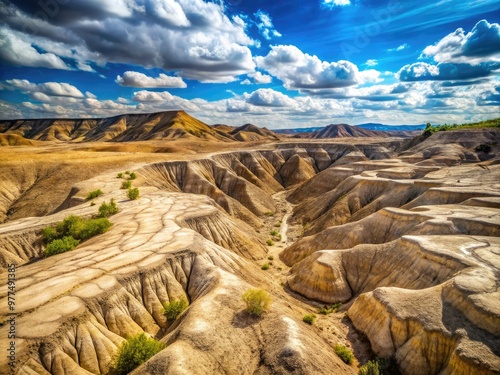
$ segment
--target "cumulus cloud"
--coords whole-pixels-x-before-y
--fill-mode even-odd
[[[468,34],[462,28],[458,28],[455,32],[449,34],[435,44],[427,47],[423,50],[422,57],[431,57],[437,62],[449,62],[458,63],[477,64],[495,61],[500,61],[500,25],[496,23],[489,24],[487,20],[480,20]]]
[[[417,63],[406,65],[397,73],[397,77],[402,81],[415,81],[438,80],[467,80],[490,76],[495,71],[500,69],[500,63],[482,63],[477,65],[446,63],[440,63],[436,65],[420,62]]]
[[[270,15],[266,13],[259,9],[254,15],[257,21],[256,25],[262,35],[265,39],[269,40],[273,37],[280,37],[283,35],[275,29],[271,19]]]
[[[259,89],[250,94],[246,94],[245,97],[247,103],[252,104],[256,106],[273,107],[288,107],[294,105],[293,99],[286,95],[280,92],[270,89]]]
[[[320,89],[351,86],[360,82],[359,72],[357,66],[348,61],[328,62],[321,61],[317,56],[304,53],[296,47],[291,45],[272,46],[267,56],[259,56],[255,58],[258,67],[265,70],[282,81],[287,89]]]
[[[22,39],[18,33],[4,27],[0,29],[0,39],[2,42],[0,45],[0,60],[12,65],[34,67],[40,67],[56,69],[70,70],[71,68],[65,64],[63,60],[54,54],[50,53],[40,52],[29,43]]]
[[[257,84],[267,84],[272,82],[272,77],[270,76],[257,71],[258,72],[251,73],[247,76],[253,78],[254,83]]]
[[[371,67],[374,66],[378,65],[378,61],[375,59],[368,59],[365,63],[366,65]]]
[[[123,73],[123,76],[118,75],[115,82],[123,86],[141,88],[186,88],[187,86],[181,77],[173,77],[162,73],[156,78],[151,77],[139,72],[131,71],[127,71]]]
[[[48,96],[54,96],[74,98],[83,98],[84,95],[79,89],[72,85],[67,83],[49,82],[37,84],[31,82],[27,80],[11,79],[13,80],[6,80],[7,87],[5,88],[16,89],[22,92],[34,95],[35,94],[42,94]]]
[[[108,62],[131,64],[150,68],[157,67],[169,71],[177,71],[180,76],[205,82],[231,82],[239,75],[253,72],[255,67],[249,47],[256,43],[246,34],[244,22],[239,18],[227,18],[222,4],[200,0],[116,0],[112,2],[73,0],[62,6],[55,2],[56,9],[49,10],[54,13],[45,20],[31,16],[40,10],[38,3],[33,0],[11,4],[7,12],[0,12],[0,20],[13,29],[20,30],[21,39],[37,39],[37,44],[47,52],[40,57],[24,45],[22,51],[27,50],[33,56],[25,61],[39,60],[38,64],[51,65],[60,69],[66,68],[58,56],[76,59],[81,63],[88,62],[79,67],[89,71],[89,62],[104,64]],[[21,53],[13,42],[3,44],[1,58],[10,63],[14,63],[11,56],[17,56]],[[24,61],[20,56],[15,59],[19,65]],[[5,34],[6,26],[0,26]]]

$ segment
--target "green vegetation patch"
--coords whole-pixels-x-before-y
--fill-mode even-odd
[[[140,197],[140,193],[138,188],[129,188],[127,192],[127,197],[132,200],[135,200],[139,198]]]
[[[351,350],[345,346],[343,345],[337,344],[334,349],[336,354],[347,364],[351,364],[354,358],[354,356]]]
[[[129,338],[120,345],[116,356],[112,364],[112,373],[117,374],[127,374],[145,362],[166,347],[164,346],[166,345],[147,336],[143,333]]]
[[[176,320],[181,313],[188,307],[188,302],[183,296],[182,298],[163,303],[163,308],[164,308],[163,312],[166,316],[169,321]]]
[[[272,301],[271,297],[268,292],[262,289],[249,289],[243,294],[242,298],[246,305],[246,311],[251,314],[261,316],[264,312],[268,310],[270,306]]]
[[[488,120],[474,123],[464,124],[446,124],[433,126],[429,123],[427,123],[423,135],[428,136],[440,131],[462,130],[465,129],[490,128],[500,128],[500,118],[496,119]]]
[[[100,206],[98,210],[98,217],[103,218],[109,217],[115,214],[119,211],[118,207],[114,199],[111,199],[109,203],[103,202]]]
[[[86,201],[88,201],[96,198],[103,194],[103,192],[99,189],[98,189],[89,193],[86,198]]]
[[[314,314],[306,314],[305,316],[304,314],[303,321],[306,323],[310,325],[313,325],[315,321],[316,317],[316,315]]]

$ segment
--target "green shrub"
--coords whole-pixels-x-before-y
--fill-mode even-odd
[[[319,313],[325,315],[329,315],[329,314],[337,311],[342,305],[343,304],[339,302],[330,306],[325,306],[319,309],[318,312]]]
[[[279,227],[281,226],[281,222],[279,222],[275,224],[274,227],[280,228]]]
[[[133,180],[137,178],[137,176],[135,172],[131,172],[133,173],[130,173],[129,178],[131,180]]]
[[[103,192],[99,189],[94,191],[93,191],[88,194],[86,198],[86,201],[88,201],[96,198],[103,194]]]
[[[269,238],[266,242],[267,245],[269,246],[273,246],[274,244],[274,242],[270,239]]]
[[[41,233],[42,233],[42,237],[45,242],[45,243],[49,243],[55,239],[59,237],[55,228],[50,226],[45,228],[44,228]]]
[[[117,174],[117,178],[123,178],[123,173],[121,172]]]
[[[168,302],[164,302],[163,305],[164,309],[163,312],[167,317],[168,320],[176,320],[181,313],[188,307],[188,302],[183,296],[182,298]]]
[[[91,202],[90,205],[91,206],[95,206],[96,205],[95,202]]]
[[[335,347],[335,353],[347,364],[351,364],[353,360],[354,356],[351,350],[347,348],[347,347],[343,345],[337,344]]]
[[[73,250],[80,242],[80,241],[69,236],[59,239],[55,239],[49,243],[44,251],[44,255],[48,257],[53,255],[62,253]]]
[[[129,180],[127,180],[122,182],[121,189],[127,189],[131,188],[132,184],[133,183]]]
[[[273,229],[272,231],[271,229],[270,235],[274,236],[278,235],[278,232],[277,231]]]
[[[316,318],[316,315],[314,314],[306,314],[305,316],[304,314],[303,321],[306,323],[310,325],[313,325]]]
[[[125,170],[125,174],[130,175],[130,171],[128,169],[126,172]]]
[[[266,216],[273,216],[276,214],[274,212],[270,211],[266,212],[263,214]]]
[[[113,224],[106,218],[98,218],[96,219],[91,219],[87,220],[83,219],[72,229],[70,235],[76,239],[83,241],[95,236],[106,232]]]
[[[128,338],[125,342],[121,344],[112,365],[112,372],[118,374],[127,374],[136,368],[162,350],[165,346],[164,344],[146,336],[143,332],[141,334]]]
[[[242,298],[246,305],[246,311],[251,314],[255,315],[260,316],[262,315],[264,311],[268,310],[270,306],[272,301],[271,297],[268,292],[262,289],[249,289],[243,294]]]
[[[262,270],[268,270],[270,267],[271,266],[267,263],[264,263],[261,267]]]
[[[61,222],[58,223],[56,228],[57,234],[57,238],[60,238],[70,236],[76,239],[83,241],[93,236],[106,232],[112,225],[110,221],[106,218],[90,219],[85,219],[81,217],[73,215],[70,215]]]
[[[369,361],[364,365],[359,368],[358,374],[361,375],[380,375],[380,371],[379,364],[377,361]]]
[[[132,200],[135,200],[139,198],[140,194],[139,189],[137,188],[129,188],[127,192],[127,197]]]
[[[98,217],[102,218],[111,216],[115,214],[119,211],[118,207],[114,199],[111,199],[109,204],[105,202],[102,203],[99,208],[98,211],[99,212]]]
[[[273,259],[274,261],[274,258],[271,254],[270,257],[269,255],[267,259],[272,261]]]

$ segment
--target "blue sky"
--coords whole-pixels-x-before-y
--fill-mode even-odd
[[[20,2],[0,0],[0,117],[4,119],[58,117],[100,117],[121,114],[181,109],[210,124],[220,123],[239,125],[250,122],[271,128],[318,126],[342,122],[353,124],[376,122],[389,124],[454,123],[475,121],[497,117],[500,109],[500,3],[492,0],[455,1],[347,0],[280,1],[246,0],[205,1],[199,0],[26,0]]]

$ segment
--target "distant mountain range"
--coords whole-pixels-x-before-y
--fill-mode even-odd
[[[419,125],[388,125],[377,123],[367,123],[363,124],[353,126],[369,130],[372,130],[388,132],[397,132],[401,131],[405,132],[412,131],[419,131],[424,129],[426,125],[425,124]],[[306,128],[278,129],[272,130],[274,132],[280,134],[289,134],[306,133],[310,133],[318,131],[325,127],[308,127]]]

